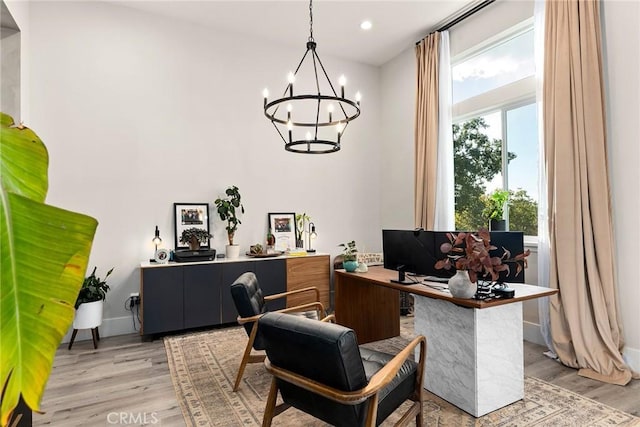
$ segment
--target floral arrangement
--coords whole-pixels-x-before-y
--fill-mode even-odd
[[[449,241],[442,244],[440,248],[441,252],[446,255],[445,259],[436,262],[435,268],[448,270],[452,268],[468,271],[471,282],[476,282],[479,277],[483,278],[490,276],[493,281],[497,280],[500,272],[506,271],[507,275],[511,274],[509,264],[516,263],[516,275],[528,266],[526,258],[530,255],[530,249],[512,258],[509,250],[503,247],[503,254],[499,257],[490,255],[490,251],[498,248],[490,244],[490,232],[484,228],[475,233],[466,232],[454,233],[446,233]]]

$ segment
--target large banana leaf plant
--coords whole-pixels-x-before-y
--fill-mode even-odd
[[[16,126],[11,116],[1,113],[0,148],[0,173],[1,179],[0,208],[0,363],[0,375],[2,390],[0,409],[0,422],[3,427],[21,415],[13,412],[21,396],[32,411],[37,411],[50,373],[56,350],[74,317],[74,304],[84,277],[97,222],[91,217],[44,204],[48,186],[48,153],[44,144],[33,131],[23,126]]]

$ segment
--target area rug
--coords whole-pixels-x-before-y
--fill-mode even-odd
[[[239,391],[234,393],[232,389],[241,356],[247,341],[246,333],[239,327],[228,328],[179,336],[166,337],[164,341],[170,370],[178,401],[182,409],[186,426],[261,426],[271,378],[262,364],[248,364]],[[479,418],[475,418],[425,390],[424,412],[425,426],[502,426],[507,427],[542,426],[640,426],[640,420],[631,415],[532,377],[525,377],[525,399]],[[292,408],[274,418],[273,426],[326,426],[326,424]],[[405,338],[397,337],[366,345],[375,349],[394,354],[408,342]],[[384,422],[383,426],[392,425],[399,417],[398,410]]]

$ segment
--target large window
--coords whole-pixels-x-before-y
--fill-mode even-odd
[[[535,80],[533,33],[531,26],[520,26],[469,53],[464,54],[454,60],[452,71],[453,78],[454,122],[453,128],[454,148],[455,201],[456,205],[455,220],[457,230],[470,230],[488,226],[488,220],[483,215],[488,195],[496,189],[509,190],[510,198],[505,214],[509,230],[523,231],[527,236],[537,236],[538,162],[537,110],[535,102]]]

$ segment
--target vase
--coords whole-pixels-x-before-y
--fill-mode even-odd
[[[358,266],[358,262],[356,261],[343,261],[343,265],[344,269],[348,272],[354,272]]]
[[[239,257],[240,248],[239,245],[235,244],[233,245],[226,245],[225,248],[225,255],[227,259],[235,259]]]
[[[104,300],[98,300],[100,301],[88,302],[80,304],[76,311],[73,323],[73,329],[92,329],[101,325],[102,321]]]
[[[190,250],[195,251],[200,249],[200,243],[198,239],[194,236],[192,236],[189,241],[188,243],[189,247]]]
[[[468,299],[473,297],[477,290],[477,284],[472,282],[471,281],[467,270],[458,270],[454,276],[449,279],[448,284],[449,290],[452,296],[456,298]]]
[[[299,248],[304,248],[304,243],[303,239],[296,239],[296,247]]]
[[[495,219],[491,219],[489,225],[489,226],[490,231],[506,231],[506,220],[502,219],[499,220]]]

